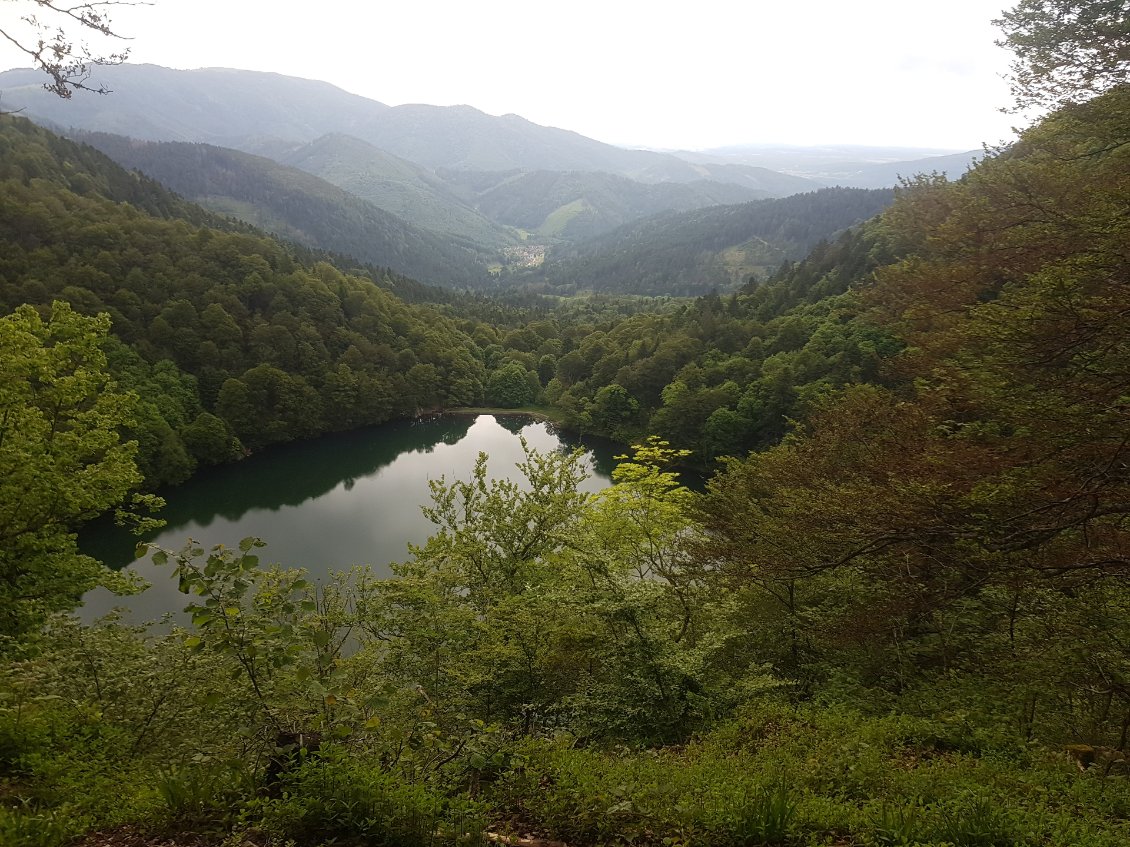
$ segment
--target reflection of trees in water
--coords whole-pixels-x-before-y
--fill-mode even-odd
[[[465,438],[474,418],[447,416],[412,422],[398,422],[269,449],[235,464],[206,470],[181,486],[162,492],[169,504],[159,516],[167,522],[162,532],[175,531],[194,522],[205,528],[218,518],[235,522],[252,509],[277,510],[285,506],[294,506],[326,494],[343,483],[348,491],[359,480],[377,473],[404,453],[432,452],[438,443],[453,445]],[[79,540],[85,552],[107,562],[130,562],[136,539],[114,526],[112,520],[107,515],[87,525]]]
[[[560,451],[570,452],[578,448],[584,449],[590,453],[594,470],[597,474],[609,477],[617,463],[614,457],[629,452],[625,445],[599,436],[583,435],[564,429],[554,421],[536,421],[561,442]],[[495,414],[495,419],[499,425],[515,435],[520,435],[525,427],[530,426],[535,419],[528,415],[516,414]]]
[[[589,452],[594,470],[597,474],[610,477],[614,468],[618,463],[614,457],[628,452],[628,448],[621,443],[597,436],[579,434],[570,432],[555,426],[549,430],[562,442],[562,449],[570,451],[579,448],[585,449]]]
[[[494,417],[496,422],[505,429],[515,435],[520,435],[522,430],[531,423],[532,419],[529,415],[502,415],[496,414]]]

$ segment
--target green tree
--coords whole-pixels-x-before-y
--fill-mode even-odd
[[[99,562],[78,552],[74,532],[76,525],[118,504],[142,480],[134,459],[137,443],[121,441],[120,430],[133,424],[137,397],[119,391],[106,373],[106,359],[98,344],[109,333],[109,316],[85,317],[74,313],[67,304],[56,301],[46,322],[31,306],[23,306],[0,320],[0,635],[23,636],[37,629],[50,613],[72,607],[86,590],[110,580],[111,574]]]
[[[680,484],[669,466],[690,456],[687,450],[677,450],[653,435],[643,444],[632,445],[632,456],[624,456],[612,475],[616,484],[592,497],[579,537],[570,547],[569,567],[561,569],[570,582],[562,594],[571,598],[586,626],[585,674],[572,697],[578,727],[588,734],[665,741],[683,737],[711,710],[718,692],[708,691],[708,677],[720,678],[708,669],[725,638],[717,638],[717,611],[704,590],[702,566],[687,556],[687,541],[697,533],[691,510],[696,496]]]
[[[208,412],[202,412],[189,424],[184,428],[181,434],[185,445],[199,464],[206,466],[226,462],[242,455],[242,445],[231,433],[222,419]]]
[[[486,398],[488,403],[505,408],[514,408],[528,404],[534,401],[536,394],[527,375],[527,370],[517,363],[512,362],[491,373],[486,386]]]
[[[229,379],[222,385],[217,401],[216,412],[232,429],[244,444],[251,449],[258,449],[271,444],[309,436],[317,432],[321,409],[320,398],[301,376],[294,376],[270,365],[262,364],[247,371],[238,379]]]
[[[1078,102],[1130,81],[1130,3],[1125,0],[1022,0],[1013,9],[1004,13],[995,23],[1002,28],[1005,37],[997,43],[1014,51],[1017,56],[1012,65],[1012,91],[1020,109],[1032,106],[1055,106]]]
[[[614,383],[601,387],[596,393],[590,411],[593,423],[604,431],[613,433],[623,426],[630,425],[638,417],[639,403],[623,386]]]
[[[393,568],[399,578],[381,584],[382,601],[369,624],[387,644],[386,674],[420,687],[448,719],[462,711],[486,720],[504,719],[529,731],[540,724],[568,691],[561,683],[579,672],[558,648],[580,632],[567,592],[558,591],[562,554],[578,531],[588,497],[576,489],[585,476],[579,455],[539,454],[526,447],[526,460],[518,466],[525,482],[487,479],[487,454],[480,454],[472,480],[449,482],[442,479],[431,483],[433,505],[423,511],[438,529],[423,547],[412,547],[413,560]]]

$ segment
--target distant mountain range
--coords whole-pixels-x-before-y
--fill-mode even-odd
[[[772,211],[749,202],[810,193],[826,185],[885,186],[920,170],[962,171],[972,153],[902,160],[898,156],[936,152],[861,148],[725,148],[695,154],[622,149],[562,129],[540,126],[515,115],[490,116],[469,106],[388,105],[346,92],[330,84],[268,73],[215,68],[188,71],[129,64],[99,68],[100,81],[113,91],[108,97],[79,92],[64,101],[43,90],[41,75],[28,69],[0,73],[3,106],[93,145],[124,166],[138,170],[202,205],[298,242],[435,283],[458,287],[505,283],[546,285],[562,290],[583,289],[689,294],[712,286],[729,287],[806,249],[810,244],[878,210],[876,203],[847,203],[861,213],[846,212],[845,195],[823,195]],[[548,247],[552,261],[543,272],[527,267]],[[820,219],[809,226],[796,223],[804,213]]]
[[[173,70],[157,66],[128,64],[98,68],[99,80],[114,92],[108,97],[79,92],[66,102],[43,90],[40,74],[26,69],[0,73],[5,109],[60,126],[112,133],[145,140],[203,142],[276,156],[280,142],[307,143],[331,133],[345,133],[429,169],[602,171],[650,182],[719,179],[781,195],[815,187],[805,180],[744,165],[719,168],[691,163],[670,154],[620,148],[562,129],[540,126],[516,115],[491,116],[469,106],[388,105],[351,94],[325,83],[260,72],[225,69]]]
[[[709,167],[719,167],[727,164],[775,169],[827,185],[868,188],[894,187],[902,179],[925,173],[940,172],[952,179],[960,178],[974,161],[985,156],[985,150],[973,150],[960,152],[898,147],[878,147],[854,145],[809,147],[762,145],[742,145],[694,152],[680,151],[674,154],[687,161]]]
[[[288,148],[256,149],[251,144],[244,148],[315,175],[350,193],[408,221],[431,230],[494,248],[516,243],[515,234],[476,209],[429,169],[378,148],[356,137],[333,132],[310,142]]]
[[[263,135],[284,139],[311,140],[328,132],[353,132],[390,108],[384,104],[348,93],[330,84],[269,73],[214,68],[184,71],[153,65],[128,65],[99,67],[97,73],[113,94],[106,97],[79,91],[65,101],[42,89],[43,74],[30,68],[0,72],[0,89],[4,96],[4,108],[41,122],[43,118],[59,126],[111,133],[147,140],[201,141],[231,148],[236,140]]]
[[[625,223],[671,210],[684,211],[717,205],[739,203],[773,196],[769,192],[729,183],[705,181],[649,184],[602,172],[521,171],[493,172],[445,170],[441,172],[451,186],[491,220],[533,233],[544,239],[584,240],[610,231]]]

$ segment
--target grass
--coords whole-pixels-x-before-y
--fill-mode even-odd
[[[714,846],[835,844],[856,847],[1113,847],[1130,844],[1130,786],[1125,778],[1105,778],[1099,773],[1078,774],[1066,757],[1003,736],[971,746],[958,729],[933,720],[899,715],[868,717],[835,708],[794,709],[782,705],[760,707],[685,747],[650,751],[578,749],[567,741],[531,741],[524,751],[524,766],[505,775],[495,788],[498,808],[524,823],[526,830],[550,833],[572,845],[617,844]]]
[[[539,234],[546,237],[561,237],[573,219],[582,214],[591,210],[591,206],[583,199],[577,199],[556,209],[548,215],[538,229]]]
[[[440,844],[479,844],[482,832],[536,833],[580,847],[639,844],[651,847],[801,847],[832,844],[848,847],[1123,847],[1130,842],[1130,784],[1125,777],[1078,771],[1065,755],[1006,736],[970,736],[957,722],[895,714],[869,717],[845,708],[794,707],[781,703],[760,703],[710,733],[681,746],[658,749],[580,747],[571,737],[511,739],[503,767],[484,780],[467,776],[486,773],[473,760],[453,761],[444,774],[421,775],[384,763],[373,748],[348,742],[302,764],[275,793],[257,787],[255,766],[204,765],[152,770],[112,761],[96,740],[71,734],[69,751],[47,737],[21,751],[6,780],[10,802],[0,796],[0,844],[58,847],[82,833],[127,825],[162,834],[166,842],[191,833],[233,834],[227,843],[237,843],[241,832],[254,832],[263,846],[328,843],[436,847]]]
[[[460,407],[444,410],[444,414],[469,415],[498,415],[525,416],[537,421],[547,422],[562,426],[564,419],[561,411],[553,407],[528,405],[515,408],[507,408],[484,406]]]

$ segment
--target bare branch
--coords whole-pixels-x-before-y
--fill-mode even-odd
[[[85,41],[77,40],[68,33],[69,29],[123,41],[129,40],[114,30],[109,11],[112,7],[150,5],[142,0],[94,0],[90,2],[65,3],[60,0],[0,0],[28,4],[33,8],[21,16],[22,30],[0,28],[0,35],[30,59],[34,67],[46,73],[50,79],[44,85],[45,89],[64,99],[70,98],[75,90],[103,94],[110,93],[104,85],[89,85],[93,66],[122,64],[129,56],[129,48],[103,54],[93,51]]]

